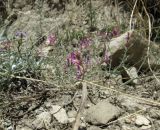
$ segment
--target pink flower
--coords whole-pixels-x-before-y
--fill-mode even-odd
[[[12,42],[8,40],[7,41],[3,41],[1,44],[0,49],[0,51],[4,51],[9,50],[12,46]]]
[[[119,35],[120,33],[120,31],[118,27],[116,27],[118,26],[114,27],[112,31],[112,35],[115,37]]]
[[[55,44],[56,40],[56,36],[53,34],[52,34],[48,36],[46,42],[47,45],[51,45],[51,46]]]
[[[83,78],[82,77],[84,73],[84,71],[82,61],[80,52],[76,51],[71,53],[67,56],[67,65],[65,66],[65,70],[66,72],[66,68],[70,66],[70,65],[74,65],[76,68],[76,75],[77,79]]]
[[[76,54],[77,53],[74,52],[70,53],[67,57],[67,66],[74,65],[76,64]]]
[[[89,45],[93,42],[92,41],[90,38],[86,37],[80,40],[80,45],[81,49],[86,48],[89,46],[91,46]]]

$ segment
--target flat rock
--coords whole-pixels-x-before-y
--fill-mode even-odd
[[[45,128],[49,129],[51,125],[51,114],[48,112],[42,112],[41,114],[37,115],[36,119],[33,121],[33,126],[38,129],[41,129],[45,127]]]
[[[102,101],[95,105],[90,107],[86,112],[85,117],[87,122],[88,122],[95,125],[99,125],[108,123],[110,121],[114,120],[114,119],[119,117],[121,113],[120,109],[117,107],[116,107],[107,101]]]
[[[56,105],[52,105],[52,108],[50,110],[51,114],[56,118],[59,123],[65,124],[69,122],[69,120],[65,109],[64,109],[60,106]]]
[[[138,126],[149,126],[150,124],[150,122],[145,116],[141,115],[136,115],[135,125],[136,124]]]

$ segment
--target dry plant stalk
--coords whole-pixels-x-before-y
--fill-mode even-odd
[[[87,88],[87,84],[88,83],[84,82],[82,84],[82,98],[81,102],[80,107],[76,116],[76,118],[73,128],[73,130],[78,130],[80,125],[80,118],[84,108],[85,102],[86,102],[88,93]]]
[[[148,25],[149,29],[148,34],[149,32],[148,37],[148,45],[147,52],[148,64],[149,68],[157,82],[158,83],[160,84],[160,81],[156,76],[151,67],[150,58],[149,59],[150,52],[151,40],[150,42],[151,36],[151,20],[146,8],[144,5],[144,2],[141,0],[144,10],[148,18]]]
[[[137,4],[137,1],[139,0],[136,0],[131,14],[130,19],[129,28],[131,31],[132,27],[132,21],[135,8]]]

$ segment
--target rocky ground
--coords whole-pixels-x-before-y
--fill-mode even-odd
[[[52,48],[53,51],[49,52],[48,51],[46,46],[41,45],[47,36],[52,33],[60,35],[62,40],[65,36],[72,37],[67,35],[67,32],[74,34],[74,32],[83,32],[86,34],[91,33],[95,43],[99,42],[104,44],[104,41],[98,41],[95,35],[96,31],[103,30],[106,26],[110,28],[120,26],[121,34],[127,31],[128,22],[130,17],[129,12],[124,11],[123,6],[116,7],[104,1],[93,1],[93,6],[96,11],[95,18],[96,29],[90,28],[88,17],[88,10],[81,0],[77,5],[74,2],[68,3],[62,0],[33,0],[27,1],[15,0],[8,3],[7,8],[3,11],[7,13],[3,17],[4,21],[4,25],[9,23],[9,21],[13,21],[9,27],[7,33],[9,39],[14,39],[13,37],[17,31],[21,31],[25,32],[27,36],[24,42],[23,50],[29,50],[25,49],[32,43],[37,43],[42,49],[46,48],[44,51],[51,60],[47,61],[45,70],[42,71],[44,77],[36,78],[34,76],[30,78],[21,76],[15,78],[11,78],[16,82],[11,82],[9,89],[1,92],[0,110],[0,130],[71,130],[69,129],[78,130],[160,130],[160,87],[158,79],[159,75],[157,71],[156,78],[151,72],[144,70],[140,70],[135,66],[127,65],[122,67],[120,71],[116,68],[105,68],[109,66],[105,64],[100,65],[97,69],[94,65],[85,73],[89,74],[82,80],[75,80],[75,76],[69,74],[63,77],[64,73],[56,72],[60,71],[64,63],[62,63],[64,59],[63,48],[55,49]],[[69,51],[72,49],[67,46],[75,46],[69,43],[66,47]],[[78,44],[77,43],[76,39],[72,39],[72,43]],[[63,44],[69,42],[64,40]],[[24,82],[28,82],[25,87]],[[4,26],[0,29],[3,30]]]

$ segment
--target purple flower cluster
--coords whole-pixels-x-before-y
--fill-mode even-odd
[[[84,69],[82,61],[81,54],[79,51],[73,51],[75,52],[71,52],[67,57],[67,66],[66,64],[65,69],[70,66],[73,65],[76,67],[76,75],[77,79],[81,79],[84,74]]]
[[[110,39],[114,37],[116,37],[120,35],[120,30],[118,26],[114,26],[116,27],[112,27],[114,28],[110,31],[109,32],[103,31],[98,32],[98,36],[99,36],[103,39]]]
[[[6,41],[2,42],[0,48],[0,52],[2,52],[8,50],[12,47],[12,45],[11,41],[7,40],[9,41]]]
[[[27,33],[22,31],[17,31],[15,34],[16,37],[21,38],[25,38],[27,35]]]
[[[53,46],[55,43],[57,38],[56,38],[55,34],[52,34],[48,36],[46,42],[47,45]]]
[[[86,37],[82,39],[81,39],[79,43],[80,43],[80,48],[83,49],[88,47],[92,44],[92,40],[90,38]]]
[[[76,53],[75,52],[71,52],[67,57],[67,66],[74,65],[76,64]]]
[[[113,37],[115,37],[119,36],[120,32],[120,29],[116,26],[115,26],[112,31],[113,32],[111,32]]]

